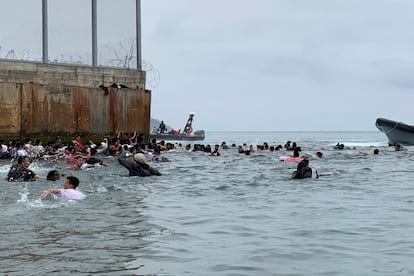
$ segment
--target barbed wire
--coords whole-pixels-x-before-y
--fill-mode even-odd
[[[129,69],[137,67],[137,58],[135,54],[136,46],[136,38],[128,38],[117,43],[104,45],[99,52],[100,66]],[[42,56],[39,52],[35,52],[30,50],[24,49],[18,52],[14,49],[5,49],[0,46],[0,58],[5,59],[27,61],[42,62]],[[92,59],[91,54],[86,54],[83,56],[78,55],[76,56],[66,56],[62,54],[54,57],[49,57],[49,61],[53,63],[57,63],[79,65],[89,66]],[[160,82],[160,72],[149,62],[141,59],[142,70],[146,72],[146,88],[151,90],[157,87]]]

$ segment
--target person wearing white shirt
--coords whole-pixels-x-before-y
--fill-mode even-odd
[[[72,176],[68,176],[64,182],[64,187],[63,189],[53,188],[45,190],[39,197],[39,199],[44,199],[49,197],[53,195],[57,195],[65,199],[78,200],[82,200],[87,196],[75,188],[77,188],[78,187],[79,183],[79,179],[76,177]]]

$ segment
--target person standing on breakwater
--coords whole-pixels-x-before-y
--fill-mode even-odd
[[[161,174],[157,169],[152,167],[146,163],[145,159],[145,155],[142,153],[138,153],[134,155],[134,160],[130,160],[130,159],[121,155],[118,159],[119,163],[123,166],[128,169],[129,173],[129,176],[139,176],[144,177],[153,175],[157,175],[160,176]]]
[[[76,177],[72,176],[68,176],[64,182],[64,188],[62,189],[53,188],[45,190],[39,197],[39,199],[43,199],[49,197],[47,196],[56,195],[60,195],[62,198],[76,200],[81,200],[85,198],[86,196],[81,192],[75,189],[78,187],[79,183],[79,179]]]

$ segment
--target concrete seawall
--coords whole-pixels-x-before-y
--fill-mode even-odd
[[[148,135],[150,126],[151,91],[145,89],[145,72],[134,70],[49,64],[0,60],[0,136],[20,137],[30,135],[49,135],[57,133],[82,133],[102,135],[135,131]],[[129,88],[118,88],[108,87],[115,82],[125,85]]]

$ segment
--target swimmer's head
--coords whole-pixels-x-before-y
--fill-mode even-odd
[[[142,153],[138,153],[134,155],[134,160],[139,163],[144,164],[145,164],[145,155]]]
[[[48,172],[47,176],[47,180],[54,181],[59,180],[60,178],[60,173],[56,170],[52,170]]]

